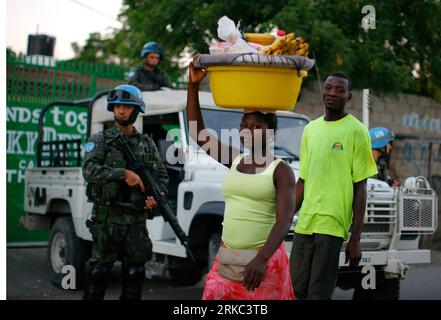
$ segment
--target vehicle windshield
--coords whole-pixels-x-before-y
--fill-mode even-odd
[[[307,119],[283,116],[278,116],[278,121],[275,142],[275,154],[277,157],[291,160],[299,160],[300,141],[303,130],[307,123]],[[231,144],[236,148],[243,150],[243,148],[240,144],[239,135],[239,129],[243,113],[239,112],[222,110],[202,109],[202,113],[204,121],[205,127],[214,130],[224,144]]]

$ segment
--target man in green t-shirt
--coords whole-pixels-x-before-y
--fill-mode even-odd
[[[300,209],[291,252],[291,274],[295,294],[297,299],[330,299],[335,288],[341,247],[344,240],[349,240],[346,250],[346,261],[351,267],[359,264],[362,254],[360,244],[360,239],[366,203],[366,180],[377,173],[376,165],[371,153],[369,131],[354,117],[345,111],[345,105],[352,98],[351,87],[351,79],[343,73],[333,73],[326,79],[323,95],[323,100],[326,110],[325,115],[309,123],[303,133],[300,150],[300,173],[296,188],[296,211]],[[347,235],[352,224],[350,239]]]

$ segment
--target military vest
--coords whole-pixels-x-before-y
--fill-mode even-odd
[[[389,170],[389,166],[387,161],[384,157],[380,157],[377,162],[377,168],[378,174],[374,177],[380,180],[384,181],[390,185],[392,185],[393,180],[390,175]]]
[[[130,209],[137,211],[143,211],[145,204],[146,194],[141,192],[139,187],[135,188],[128,186],[124,179],[119,181],[110,181],[104,184],[88,183],[86,190],[86,194],[90,200],[96,204],[103,206],[115,206]],[[138,133],[135,137],[132,136],[128,139],[130,147],[151,173],[156,180],[157,178],[157,163],[152,154],[152,143],[151,139]],[[123,153],[114,147],[109,143],[115,135],[120,133],[115,131],[114,127],[103,132],[103,139],[105,155],[103,164],[113,168],[130,169]]]

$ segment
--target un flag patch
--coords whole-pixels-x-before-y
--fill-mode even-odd
[[[86,152],[90,152],[95,149],[95,143],[91,142],[87,143],[85,146],[85,150]]]

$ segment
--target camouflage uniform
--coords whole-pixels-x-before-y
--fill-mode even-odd
[[[151,72],[145,69],[143,65],[142,67],[137,68],[133,74],[129,78],[128,83],[137,87],[142,91],[152,91],[159,90],[163,87],[172,87],[168,80],[167,76],[163,73],[156,67],[153,72]]]
[[[149,212],[144,209],[146,196],[141,192],[139,187],[135,188],[129,187],[124,180],[124,170],[128,168],[123,153],[107,143],[114,137],[122,132],[116,126],[90,137],[86,146],[85,160],[83,164],[83,176],[88,183],[87,188],[87,195],[90,201],[93,201],[92,220],[88,224],[93,237],[92,256],[88,264],[96,269],[102,268],[106,277],[116,259],[123,262],[123,271],[125,266],[137,266],[141,269],[152,254],[152,245],[147,233],[146,220]],[[134,133],[126,137],[136,155],[141,159],[157,181],[160,190],[166,193],[168,180],[166,170],[157,148],[151,138],[141,134],[134,127]]]
[[[377,169],[378,173],[374,178],[384,181],[389,184],[392,185],[392,180],[389,174],[389,165],[387,159],[382,155],[377,161]]]

